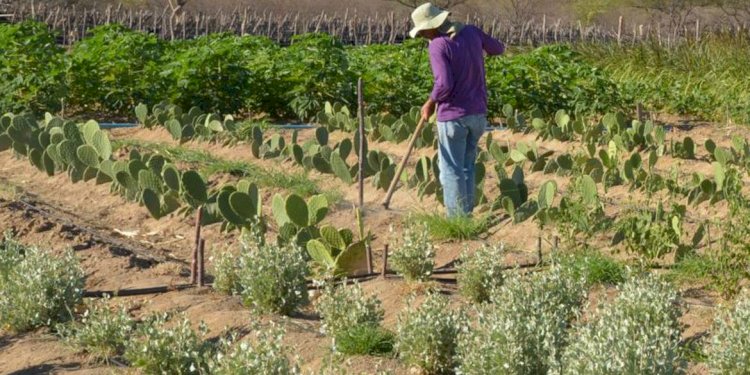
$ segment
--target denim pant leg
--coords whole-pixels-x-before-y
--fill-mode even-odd
[[[466,198],[466,178],[464,170],[468,131],[459,121],[452,121],[442,122],[438,121],[437,125],[438,129],[439,157],[440,179],[443,190],[443,199],[446,209],[448,217],[458,216],[463,214],[464,201]]]
[[[463,208],[465,214],[471,214],[475,204],[475,192],[476,188],[475,179],[475,165],[478,152],[478,143],[484,132],[487,124],[486,116],[482,115],[473,115],[458,119],[461,123],[468,131],[466,139],[466,145],[464,161],[465,181],[465,185],[466,196]]]

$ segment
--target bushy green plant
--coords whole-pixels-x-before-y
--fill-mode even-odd
[[[394,269],[408,281],[423,281],[431,276],[434,266],[435,250],[429,238],[429,234],[428,229],[424,226],[406,226],[401,235],[401,240],[399,246],[391,255],[391,263]]]
[[[166,98],[165,81],[161,75],[161,59],[166,49],[165,43],[152,34],[132,31],[121,25],[111,24],[92,29],[89,36],[74,44],[69,54],[70,66],[67,72],[67,79],[69,83],[69,103],[84,110],[93,111],[102,110],[119,115],[128,114],[137,103],[155,104]]]
[[[563,268],[557,267],[549,271],[522,278],[518,276],[508,279],[502,287],[493,291],[491,303],[478,307],[477,320],[471,329],[460,335],[458,351],[460,362],[459,371],[463,374],[543,374],[556,371],[559,367],[563,347],[568,343],[567,326],[577,315],[586,295],[583,280]]]
[[[458,272],[457,280],[460,293],[471,301],[476,303],[480,303],[489,300],[491,291],[501,286],[504,280],[503,269],[504,250],[503,246],[488,246],[486,245],[473,252],[469,252],[465,251],[461,256],[459,265],[457,266]]]
[[[287,315],[308,302],[306,279],[309,273],[309,268],[301,248],[293,244],[282,246],[270,244],[264,244],[245,251],[240,256],[239,285],[241,295],[245,304],[262,313],[278,313]]]
[[[336,337],[341,331],[346,331],[355,326],[362,325],[379,325],[385,315],[379,299],[375,296],[365,296],[364,292],[359,284],[357,283],[350,286],[343,285],[338,287],[328,284],[316,304],[316,309],[323,320],[321,328],[323,333],[332,337]]]
[[[463,313],[449,308],[449,302],[447,298],[437,293],[429,293],[421,304],[412,306],[413,300],[409,301],[409,307],[398,315],[396,348],[400,357],[406,364],[417,367],[427,374],[449,373],[454,368],[457,338],[465,318]]]
[[[202,322],[199,328],[199,333],[192,329],[190,321],[184,317],[176,322],[171,322],[168,315],[164,314],[151,317],[137,328],[135,334],[128,343],[125,352],[125,357],[131,365],[149,374],[198,374],[205,373],[208,368],[208,360],[212,354],[212,346],[201,338],[207,334],[207,328]]]
[[[106,299],[89,303],[87,308],[78,322],[58,326],[58,331],[61,336],[75,347],[85,352],[95,359],[107,362],[111,358],[124,354],[126,344],[135,329],[135,322],[124,305],[116,308],[109,305],[110,301]]]
[[[291,354],[290,350],[283,345],[284,328],[273,324],[268,328],[263,328],[257,325],[253,327],[255,331],[251,338],[237,343],[236,336],[229,339],[223,339],[220,345],[222,349],[215,356],[210,367],[210,373],[217,375],[253,375],[258,374],[283,375],[300,374],[300,368],[294,361],[290,360]]]
[[[237,254],[227,249],[226,249],[213,256],[210,258],[213,268],[213,273],[214,279],[213,284],[213,288],[223,293],[231,295],[239,292],[239,260]]]
[[[60,257],[53,256],[48,251],[33,247],[24,246],[6,235],[5,239],[0,243],[0,330],[8,330],[14,332],[21,332],[45,325],[50,325],[70,319],[74,308],[80,301],[84,285],[84,273],[72,251],[67,251]]]
[[[708,363],[711,370],[717,374],[735,375],[746,374],[750,366],[750,293],[746,292],[739,296],[731,309],[727,309],[716,316],[708,356]]]
[[[64,97],[65,87],[64,80],[65,68],[64,49],[56,43],[55,36],[43,22],[26,21],[15,24],[0,24],[0,112],[13,111],[29,111],[40,113],[47,111],[57,111],[60,107],[60,99]]]
[[[335,338],[336,346],[336,351],[344,354],[355,355],[383,355],[392,352],[395,342],[395,337],[393,333],[375,324],[360,324],[349,328],[336,334]]]
[[[660,280],[655,276],[644,276],[629,281],[624,284],[615,300],[598,308],[592,320],[578,328],[563,356],[563,374],[675,374],[683,371],[683,362],[680,357],[679,344],[680,340],[678,295],[670,285]]]

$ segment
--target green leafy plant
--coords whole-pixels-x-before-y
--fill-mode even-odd
[[[744,374],[750,366],[750,354],[747,349],[747,343],[750,338],[750,299],[747,293],[739,296],[732,307],[725,309],[715,317],[710,346],[708,352],[708,363],[711,370],[717,373],[726,374]]]
[[[240,254],[239,281],[239,292],[245,304],[262,313],[278,313],[286,315],[290,314],[308,302],[306,279],[309,273],[309,269],[301,248],[295,245],[279,246],[270,244],[256,245]]]
[[[72,251],[67,251],[59,257],[55,257],[45,250],[36,247],[24,246],[6,234],[4,239],[0,242],[0,330],[15,332],[22,332],[43,326],[51,326],[58,322],[63,322],[72,318],[74,307],[80,302],[84,284],[84,273]]]
[[[682,227],[686,211],[685,206],[674,205],[670,211],[665,210],[661,202],[655,211],[648,209],[639,209],[620,218],[615,225],[617,231],[613,243],[617,244],[624,240],[629,252],[642,256],[645,261],[651,261],[660,258],[669,253],[675,252],[678,258],[682,257],[699,243],[702,238],[702,231],[698,232],[693,240],[693,246],[684,245],[682,241],[683,231]]]
[[[431,276],[434,266],[435,250],[429,238],[429,234],[428,229],[424,226],[405,226],[400,236],[401,240],[398,248],[394,250],[390,256],[392,267],[408,281],[423,281]]]
[[[366,296],[360,285],[356,283],[350,286],[344,285],[337,287],[331,284],[326,285],[325,289],[316,304],[316,309],[323,320],[321,328],[324,334],[334,338],[341,333],[347,331],[356,326],[365,325],[379,326],[384,316],[384,312],[379,299],[375,296]],[[334,342],[334,347],[338,347],[338,343]]]
[[[678,374],[685,368],[679,353],[680,332],[678,319],[680,315],[680,309],[677,303],[678,296],[672,287],[652,276],[645,276],[628,281],[624,284],[615,300],[598,308],[594,318],[586,324],[578,327],[563,357],[563,374],[596,374],[607,373],[630,374]]]
[[[135,321],[129,314],[126,306],[111,307],[109,297],[105,299],[89,303],[85,311],[80,318],[80,321],[58,326],[58,332],[64,339],[75,347],[85,352],[92,358],[96,360],[107,362],[112,358],[117,357],[123,354],[127,343],[134,331],[136,326]]]
[[[396,344],[396,349],[400,357],[406,364],[420,368],[424,373],[435,374],[450,372],[457,361],[455,357],[457,342],[457,335],[461,330],[464,319],[463,313],[449,308],[447,298],[436,293],[430,293],[425,298],[423,302],[416,307],[413,303],[407,303],[410,307],[399,314],[397,326],[398,336]]]
[[[138,326],[134,335],[126,346],[125,357],[131,365],[147,373],[194,374],[205,373],[208,369],[209,359],[213,351],[213,345],[201,339],[208,333],[207,327],[202,322],[197,333],[191,326],[191,322],[185,317],[174,323],[166,313],[149,317],[145,322]]]
[[[504,246],[489,246],[485,245],[473,252],[464,251],[459,258],[460,262],[457,267],[458,271],[457,281],[460,293],[474,303],[480,303],[488,301],[492,290],[500,287],[503,283],[504,279],[502,261],[505,255]]]
[[[388,354],[392,352],[395,344],[395,335],[391,332],[377,325],[367,324],[361,324],[349,328],[339,333],[335,336],[336,346],[337,351],[344,354],[355,355],[368,355],[375,356]]]
[[[485,304],[478,307],[477,320],[468,331],[463,332],[460,336],[458,350],[460,363],[459,372],[467,374],[484,374],[488,373],[511,374],[539,374],[557,371],[560,367],[562,350],[569,341],[566,328],[577,315],[586,295],[583,279],[561,267],[556,267],[548,272],[523,278],[517,276],[506,280],[503,286],[492,291],[491,304]]]
[[[221,340],[219,344],[220,349],[210,363],[209,373],[219,375],[245,375],[257,374],[286,375],[301,374],[300,368],[295,360],[289,360],[292,355],[291,350],[283,345],[284,328],[273,323],[268,328],[260,327],[257,323],[251,324],[254,331],[251,338],[239,342],[236,336]]]

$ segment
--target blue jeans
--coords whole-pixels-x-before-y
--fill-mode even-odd
[[[443,189],[443,199],[448,217],[452,217],[464,215],[470,215],[474,207],[475,193],[475,163],[477,156],[479,141],[484,132],[487,122],[486,115],[470,115],[451,121],[443,122],[437,121],[438,130],[440,179]]]

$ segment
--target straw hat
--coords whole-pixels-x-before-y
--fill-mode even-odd
[[[419,32],[425,30],[436,29],[443,25],[450,14],[450,12],[439,8],[430,3],[425,3],[414,10],[411,15],[414,25],[415,25],[408,34],[413,38],[417,36]]]

